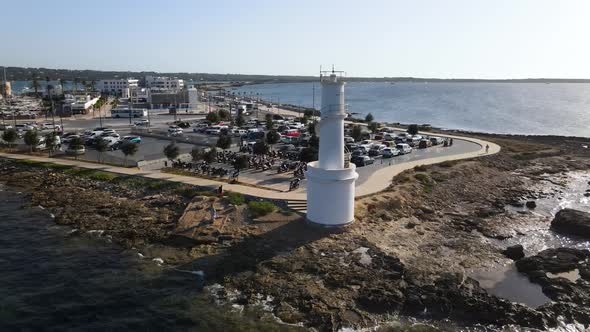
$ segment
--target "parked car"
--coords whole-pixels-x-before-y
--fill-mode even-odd
[[[125,142],[124,140],[119,140],[108,146],[108,150],[112,151],[119,150],[121,147]]]
[[[50,130],[61,131],[61,126],[59,124],[55,124],[55,125],[51,123],[44,123],[41,125],[41,129],[44,130]]]
[[[197,132],[202,133],[207,129],[208,125],[207,123],[202,123],[204,122],[196,124],[193,128],[193,132]]]
[[[297,144],[299,142],[299,138],[298,137],[284,136],[279,140],[283,143],[288,144]]]
[[[363,151],[365,150],[359,149],[357,149],[353,151],[352,150],[351,157],[357,157],[364,156],[367,154]]]
[[[444,143],[444,139],[440,137],[430,137],[430,140],[433,145],[439,145]]]
[[[355,164],[357,167],[361,167],[369,165],[374,163],[374,159],[368,156],[362,156],[354,157],[354,155],[351,159],[351,162]]]
[[[81,138],[80,136],[76,134],[70,135],[67,134],[63,136],[63,143],[69,144],[72,140],[77,138]]]
[[[382,150],[386,147],[383,145],[375,145],[369,149],[368,155],[373,157],[375,156],[379,156],[382,154]]]
[[[75,147],[69,146],[68,147],[65,152],[68,155],[76,156],[84,154],[86,152],[84,146],[79,146]]]
[[[215,126],[210,126],[210,127],[206,129],[205,133],[209,135],[220,135],[225,131],[226,133],[229,128],[228,126],[214,125]]]
[[[142,140],[140,136],[124,136],[123,139],[123,141],[131,142],[132,143],[136,143],[138,144],[142,142]]]
[[[400,151],[396,148],[389,148],[391,147],[383,149],[382,154],[382,158],[391,158],[400,154]]]
[[[15,130],[20,131],[27,131],[36,129],[35,127],[29,124],[16,124],[15,126]]]
[[[169,126],[168,131],[169,134],[173,136],[176,135],[182,134],[183,133],[183,129],[175,125],[171,126]]]
[[[427,148],[431,146],[433,146],[432,145],[431,141],[426,139],[421,139],[418,145],[418,148],[422,149]]]
[[[351,144],[355,143],[355,142],[354,138],[353,138],[349,136],[345,136],[344,139],[345,144]]]
[[[413,147],[417,147],[422,138],[421,137],[411,136],[413,137],[408,137],[406,138],[406,142],[409,146]]]
[[[119,139],[120,137],[121,136],[117,133],[111,132],[104,132],[98,137],[107,138],[115,138]]]
[[[403,143],[402,144],[398,144],[396,145],[396,149],[400,151],[400,154],[407,154],[412,152],[412,147],[407,144]]]

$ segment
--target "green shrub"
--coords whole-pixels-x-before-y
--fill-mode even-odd
[[[419,165],[414,167],[414,171],[419,172],[423,172],[427,171],[427,167],[424,165]]]
[[[430,182],[430,177],[426,174],[422,173],[419,173],[414,175],[414,177],[419,181],[424,184],[426,184]]]
[[[226,194],[226,198],[229,202],[231,204],[237,206],[241,205],[245,203],[245,199],[243,195],[239,193],[231,192],[227,192]]]
[[[443,182],[448,180],[449,178],[447,174],[443,174],[438,172],[435,172],[431,173],[431,178],[437,182]]]
[[[276,205],[269,201],[252,201],[247,204],[251,213],[252,217],[256,218],[257,217],[264,216],[270,213],[275,211],[277,209]]]
[[[448,168],[452,167],[457,164],[457,161],[445,161],[439,164],[440,167]]]
[[[96,171],[91,173],[87,176],[91,179],[98,181],[111,181],[119,176],[113,173],[98,171]]]
[[[184,198],[191,199],[198,195],[200,192],[195,187],[191,186],[182,186],[180,187],[175,189],[174,192],[184,197]]]

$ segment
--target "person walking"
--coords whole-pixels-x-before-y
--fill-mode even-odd
[[[485,148],[486,152],[486,154],[487,154],[489,150],[489,146],[487,143]]]

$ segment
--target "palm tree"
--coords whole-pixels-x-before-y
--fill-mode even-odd
[[[85,93],[87,90],[87,84],[86,80],[82,80],[82,82],[81,82],[83,86]]]
[[[96,82],[97,81],[93,80],[92,79],[91,84],[92,91],[95,91],[95,88]]]
[[[32,81],[32,86],[35,92],[35,95],[38,96],[38,90],[40,86],[40,85],[36,76],[34,75],[33,74]]]

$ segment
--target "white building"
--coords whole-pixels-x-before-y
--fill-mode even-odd
[[[145,78],[147,87],[154,91],[178,91],[184,89],[184,81],[181,79],[168,77],[146,76]]]
[[[346,117],[344,97],[344,78],[333,71],[326,75],[322,74],[320,78],[322,86],[322,92],[321,119],[319,123],[320,144],[319,149],[319,160],[308,164],[306,176],[308,180],[307,189],[307,220],[312,223],[328,226],[341,226],[351,223],[354,219],[355,182],[358,177],[355,165],[346,160],[344,153],[345,149],[344,140],[344,121]]]
[[[62,112],[72,114],[88,114],[93,110],[93,106],[99,101],[99,97],[94,97],[90,95],[76,95],[66,94],[63,101]]]
[[[128,97],[129,93],[129,88],[137,88],[139,80],[135,79],[111,79],[107,80],[102,80],[98,81],[96,85],[97,89],[104,93],[107,93],[115,95],[119,95],[123,97]]]
[[[193,86],[191,86],[191,87],[187,89],[188,97],[188,108],[191,109],[197,109],[198,104],[199,100],[199,94],[197,89]]]
[[[146,88],[131,88],[130,91],[131,98],[134,103],[147,103],[151,102],[151,97],[150,90]],[[127,92],[127,96],[125,96],[126,92],[123,93],[124,97],[125,97],[129,96],[129,93]]]

